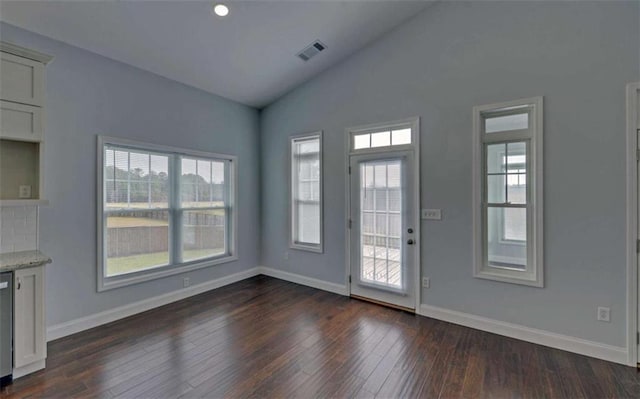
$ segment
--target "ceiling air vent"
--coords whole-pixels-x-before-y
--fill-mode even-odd
[[[299,53],[297,55],[299,58],[306,62],[312,58],[320,52],[326,49],[326,46],[322,43],[320,41],[316,40],[316,41],[304,49]]]

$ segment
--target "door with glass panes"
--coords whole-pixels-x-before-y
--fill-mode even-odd
[[[381,152],[350,156],[350,235],[350,283],[351,295],[404,308],[415,309],[416,254],[417,240],[417,229],[412,224],[416,219],[414,171],[414,152],[410,150]]]

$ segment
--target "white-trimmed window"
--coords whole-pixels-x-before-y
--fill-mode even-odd
[[[543,101],[541,96],[517,101],[474,107],[474,148],[474,176],[473,180],[474,198],[474,273],[476,277],[541,287],[543,286],[543,241],[542,210],[543,190],[542,175],[543,147],[542,143]]]
[[[291,137],[290,144],[291,166],[291,186],[290,207],[291,229],[290,247],[292,248],[317,252],[322,252],[323,244],[322,167],[322,131]]]
[[[390,128],[383,125],[373,131],[367,131],[353,132],[351,146],[353,151],[372,149],[383,147],[387,147],[403,145],[410,145],[412,142],[412,131],[411,126],[406,126],[404,124],[393,129],[393,126]]]
[[[104,290],[166,276],[237,259],[235,227],[236,213],[234,204],[236,159],[232,156],[173,148],[107,137],[98,137],[98,290]]]

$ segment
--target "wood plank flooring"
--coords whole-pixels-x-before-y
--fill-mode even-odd
[[[2,398],[44,397],[103,398],[291,397],[310,398],[320,397],[495,398],[519,397],[542,398],[640,398],[640,377],[635,369],[495,335],[395,310],[263,276],[259,276],[122,320],[49,343],[47,369],[15,381],[1,391]]]

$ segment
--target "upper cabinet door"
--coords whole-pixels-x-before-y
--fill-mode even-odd
[[[42,116],[42,108],[33,106],[5,101],[0,100],[0,138],[5,139],[11,139],[25,141],[42,141],[43,137]]]
[[[0,55],[0,69],[2,72],[0,75],[0,99],[20,103],[38,106],[42,106],[43,102],[43,87],[44,65],[40,62],[2,52]]]

